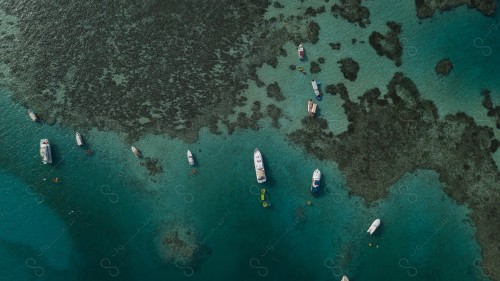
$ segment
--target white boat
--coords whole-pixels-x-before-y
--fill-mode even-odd
[[[195,163],[194,160],[192,153],[191,154],[190,150],[187,151],[187,156],[189,165],[194,166]]]
[[[131,148],[131,149],[136,157],[139,158],[141,157],[141,155],[137,148],[136,149],[133,145]]]
[[[40,142],[40,154],[42,158],[43,164],[52,163],[51,152],[50,144],[49,143],[48,139],[41,139]]]
[[[30,117],[32,120],[32,121],[37,122],[38,120],[38,119],[34,112],[30,109],[28,109],[28,113]]]
[[[319,192],[320,181],[321,177],[321,173],[319,169],[316,169],[313,173],[311,188],[311,194],[313,195],[317,195]]]
[[[257,180],[258,183],[264,183],[266,180],[266,178],[264,166],[262,156],[259,150],[256,148],[254,152],[254,162]]]
[[[82,146],[84,144],[81,136],[80,133],[76,132],[76,141],[78,146]]]
[[[343,276],[341,280],[342,281],[349,281],[349,279],[345,276]]]
[[[310,117],[314,117],[316,112],[317,106],[316,102],[315,104],[311,99],[308,102],[308,112],[310,116]]]
[[[371,236],[376,230],[379,226],[381,221],[379,220],[381,219],[376,219],[371,225],[367,231]]]
[[[318,84],[315,79],[311,81],[312,87],[316,96],[316,99],[320,101],[321,95],[319,91]]]
[[[304,56],[304,49],[303,44],[300,44],[298,47],[298,56],[300,60],[303,60]]]

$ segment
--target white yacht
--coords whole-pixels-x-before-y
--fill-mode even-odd
[[[78,132],[76,132],[76,141],[78,146],[83,146],[83,144],[84,144],[80,133]]]
[[[38,119],[34,112],[30,109],[28,109],[28,113],[30,117],[32,120],[32,121],[37,122],[38,120]]]
[[[258,183],[264,183],[266,180],[266,178],[264,166],[262,156],[259,150],[256,148],[254,152],[254,162],[257,180]]]
[[[371,225],[367,231],[371,236],[376,230],[379,226],[381,222],[380,219],[376,219]]]
[[[191,152],[190,151],[189,149],[187,152],[187,156],[189,165],[194,166],[195,164],[193,156]]]
[[[319,193],[319,189],[320,183],[321,173],[319,169],[316,169],[313,173],[311,188],[311,193],[312,195],[316,195]]]
[[[316,96],[316,99],[319,100],[321,99],[321,95],[319,91],[318,84],[316,81],[317,80],[312,80],[311,83],[313,89]]]
[[[348,276],[343,276],[341,280],[342,281],[348,281],[350,280],[346,277]]]
[[[141,155],[137,148],[136,149],[133,145],[131,148],[131,149],[136,157],[139,158],[141,157]]]
[[[40,154],[42,158],[43,164],[52,163],[51,150],[50,145],[48,139],[41,139],[40,142]]]
[[[298,47],[298,56],[300,60],[303,60],[304,56],[304,49],[303,44],[300,44]]]

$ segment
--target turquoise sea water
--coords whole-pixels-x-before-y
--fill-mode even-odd
[[[76,147],[73,132],[69,128],[30,122],[24,107],[11,102],[9,89],[2,89],[0,97],[0,141],[4,153],[0,154],[0,189],[2,193],[0,208],[0,267],[3,280],[339,280],[345,274],[352,280],[489,280],[476,265],[481,249],[474,239],[475,230],[468,217],[469,211],[465,206],[458,206],[445,195],[435,171],[420,171],[406,175],[390,188],[390,197],[366,207],[360,198],[352,195],[335,163],[319,161],[286,141],[286,134],[299,126],[310,92],[310,78],[316,78],[324,84],[344,82],[353,97],[372,87],[385,85],[395,71],[402,71],[414,80],[424,96],[435,101],[441,115],[464,111],[482,122],[490,122],[481,106],[480,89],[489,88],[494,94],[493,99],[498,105],[500,84],[492,73],[500,60],[498,30],[487,31],[500,18],[487,18],[474,11],[461,8],[418,23],[412,3],[388,6],[368,0],[372,24],[365,30],[325,13],[316,18],[321,27],[320,43],[306,47],[307,55],[313,59],[323,55],[327,61],[319,74],[303,76],[289,70],[288,65],[296,62],[295,45],[285,45],[288,56],[279,58],[278,70],[265,65],[257,73],[265,83],[278,81],[286,98],[282,106],[286,117],[279,130],[270,126],[270,120],[261,120],[259,131],[236,130],[236,134],[216,136],[203,130],[197,143],[189,144],[163,136],[147,136],[134,143],[145,156],[159,159],[164,172],[150,177],[133,154],[123,136],[108,132],[82,132],[87,148]],[[178,225],[190,227],[205,253],[196,264],[187,264],[181,259],[168,263],[161,259],[158,243],[161,232]],[[403,23],[403,37],[408,39],[401,69],[396,68],[392,61],[375,55],[366,38],[372,30],[384,31],[387,19]],[[335,134],[344,130],[347,124],[337,97],[327,95],[318,105]],[[350,55],[362,65],[357,82],[346,82],[335,61]],[[253,151],[257,147],[262,151],[269,181],[261,186],[256,183],[252,159]],[[444,56],[449,56],[456,65],[448,78],[435,78],[433,67]],[[322,170],[322,195],[313,201],[309,194],[310,179],[315,168]],[[38,150],[41,137],[52,141],[53,165],[42,165]],[[263,89],[251,85],[247,91],[248,104],[258,99],[265,105],[270,103]],[[259,200],[260,187],[266,187],[272,207],[263,209]],[[187,148],[195,155],[198,173],[193,175],[186,159]],[[381,218],[383,224],[372,237],[366,231],[375,218]],[[327,43],[339,40],[343,45],[341,53],[333,52]],[[310,5],[295,3],[286,5],[285,14]],[[493,52],[478,48],[478,36]],[[365,39],[367,43],[351,45],[351,38]],[[92,150],[92,155],[86,155],[86,149]]]

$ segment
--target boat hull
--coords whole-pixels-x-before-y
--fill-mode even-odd
[[[41,139],[40,142],[40,156],[41,154],[43,164],[45,164],[52,163],[51,150],[50,145],[48,139]]]
[[[34,112],[30,109],[29,108],[28,113],[33,122],[37,122],[38,120],[38,119]]]
[[[298,56],[300,60],[303,60],[304,58],[304,48],[302,44],[300,44],[298,48]]]
[[[83,140],[80,134],[77,132],[75,136],[76,140],[78,146],[83,146],[84,142],[83,144]]]
[[[141,158],[141,156],[140,152],[136,148],[132,146],[131,149],[134,154],[137,158]]]
[[[264,166],[262,156],[259,150],[257,149],[255,149],[254,154],[254,163],[256,174],[257,181],[258,183],[262,183],[266,182],[267,179],[266,178]]]
[[[312,80],[311,83],[313,90],[315,94],[317,100],[321,100],[321,94],[319,90],[318,85],[316,81],[317,80]]]
[[[187,156],[189,165],[194,166],[195,164],[194,159],[191,152],[188,150],[187,152]]]
[[[376,219],[371,225],[367,231],[367,233],[369,233],[371,235],[375,232],[380,225],[380,219]]]
[[[319,189],[321,177],[321,173],[319,169],[316,169],[313,173],[311,188],[311,194],[315,196],[319,194]]]

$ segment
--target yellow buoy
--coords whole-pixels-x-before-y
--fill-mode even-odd
[[[266,190],[265,189],[261,189],[261,194],[265,194]]]
[[[264,208],[268,206],[268,204],[266,200],[265,202],[264,200],[263,205]]]
[[[261,194],[261,198],[260,196],[261,201],[265,201],[265,194]]]
[[[311,201],[307,201],[307,205],[310,206],[312,205],[312,202]]]

